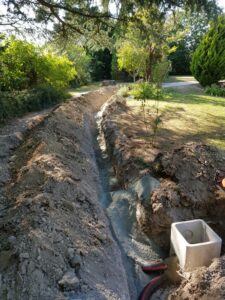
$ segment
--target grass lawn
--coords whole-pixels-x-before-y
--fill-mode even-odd
[[[218,148],[225,149],[225,98],[209,96],[205,94],[203,90],[196,86],[188,86],[170,89],[165,89],[165,97],[157,103],[155,100],[146,100],[146,110],[149,110],[149,114],[146,115],[146,119],[150,120],[148,126],[151,127],[152,119],[156,110],[156,104],[158,107],[162,122],[157,133],[156,142],[157,147],[167,149],[172,147],[181,145],[189,141],[201,141],[205,143],[217,146]],[[136,100],[127,100],[128,105],[132,107],[133,112],[137,119],[143,118],[143,114],[140,107],[140,101]],[[142,135],[145,140],[149,138],[148,135]],[[152,132],[150,128],[148,132]]]
[[[92,83],[75,88],[70,88],[67,92],[73,96],[79,93],[81,93],[85,92],[94,91],[100,88],[101,86],[101,82],[92,82]]]
[[[169,76],[165,81],[166,83],[173,82],[186,82],[195,80],[196,79],[192,76]]]

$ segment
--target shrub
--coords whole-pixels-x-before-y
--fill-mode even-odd
[[[134,84],[131,89],[130,94],[134,96],[134,98],[143,100],[148,99],[158,99],[162,98],[162,90],[155,84],[145,82],[142,83]]]
[[[156,64],[153,69],[153,82],[155,82],[159,87],[164,82],[167,77],[169,72],[171,69],[171,62],[168,60],[164,59]]]
[[[207,94],[213,96],[225,97],[225,89],[221,87],[216,84],[212,84],[212,85],[205,88],[206,95]]]
[[[209,86],[214,83],[218,83],[219,80],[224,79],[225,75],[225,46],[224,48],[225,42],[225,15],[218,17],[217,21],[213,22],[209,30],[205,35],[201,41],[198,47],[193,55],[191,66],[191,71],[195,78],[199,81],[202,86]]]
[[[50,52],[46,53],[39,48],[25,41],[18,40],[11,38],[8,42],[7,46],[0,54],[0,89],[4,91],[21,90],[28,89],[38,85],[49,85],[58,89],[62,89],[68,86],[69,82],[75,77],[76,71],[71,61],[66,56],[58,56]]]
[[[41,86],[31,90],[18,91],[4,92],[0,92],[0,123],[2,123],[8,119],[16,116],[20,116],[27,112],[29,112],[41,109],[46,108],[61,101],[65,99],[66,95],[52,87]]]
[[[129,86],[123,86],[118,90],[117,95],[124,97],[128,97],[130,92],[130,90]]]

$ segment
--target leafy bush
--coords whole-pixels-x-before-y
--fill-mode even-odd
[[[4,91],[21,90],[31,88],[38,85],[49,85],[59,89],[64,89],[76,75],[76,71],[71,61],[66,56],[58,56],[52,53],[47,53],[27,42],[12,38],[7,41],[7,46],[4,50],[0,52],[0,89]]]
[[[143,100],[146,99],[158,99],[162,98],[162,90],[155,84],[145,82],[142,83],[134,84],[131,89],[130,94],[134,96],[134,98]]]
[[[153,82],[155,82],[159,87],[164,82],[167,77],[169,72],[171,69],[171,62],[165,59],[156,64],[153,69]]]
[[[61,101],[65,99],[66,95],[52,87],[46,86],[42,86],[34,88],[36,89],[20,91],[0,92],[0,123],[1,123],[10,118],[23,115],[24,113],[46,108]]]
[[[213,96],[225,97],[225,89],[221,87],[216,84],[212,84],[212,85],[205,88],[206,95],[207,94]]]
[[[147,55],[143,48],[139,48],[134,45],[129,41],[124,41],[124,42],[120,44],[120,46],[117,51],[118,63],[119,70],[126,70],[133,78],[134,83],[135,81],[137,76],[139,76],[143,77],[144,75]]]
[[[72,61],[74,65],[77,72],[77,76],[73,79],[72,84],[74,86],[86,84],[91,81],[90,70],[91,56],[88,55],[83,47],[74,44],[70,44],[65,48],[64,42],[63,44],[64,54],[68,57],[70,61]]]
[[[118,90],[117,94],[120,96],[124,97],[128,97],[130,92],[130,87],[128,86],[123,86]]]
[[[51,53],[48,53],[43,55],[44,61],[41,72],[39,72],[40,80],[41,84],[49,85],[57,89],[64,89],[68,86],[70,81],[74,78],[77,73],[74,67],[73,68],[73,64],[67,57],[63,56],[58,56]]]
[[[205,35],[201,41],[193,56],[191,66],[191,70],[195,78],[199,81],[202,86],[209,86],[214,83],[216,83],[220,80],[225,78],[225,52],[224,48],[225,40],[225,15],[223,15],[218,17],[217,21],[213,22],[209,30]]]

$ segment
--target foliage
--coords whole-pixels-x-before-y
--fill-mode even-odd
[[[225,77],[225,50],[224,46],[225,42],[225,15],[218,17],[217,21],[211,23],[210,29],[205,35],[201,41],[193,56],[191,67],[192,72],[195,78],[199,81],[202,86],[210,85],[217,82]]]
[[[220,8],[216,4],[209,8],[207,12],[203,10],[197,11],[196,10],[192,11],[177,10],[172,14],[171,14],[167,20],[167,25],[170,30],[172,35],[178,38],[170,42],[170,46],[176,46],[176,51],[168,56],[171,61],[172,65],[172,74],[178,74],[183,75],[190,74],[190,69],[191,57],[193,53],[196,49],[199,43],[203,36],[208,30],[210,20],[215,20],[222,12]]]
[[[147,54],[144,48],[139,47],[141,48],[135,46],[131,41],[125,40],[118,48],[117,57],[118,55],[118,65],[120,70],[126,70],[133,78],[134,83],[135,81],[137,76],[142,77],[144,76],[145,70],[145,63],[147,58]]]
[[[140,9],[135,13],[135,21],[130,22],[127,27],[126,38],[137,50],[139,55],[143,57],[144,62],[144,66],[142,66],[142,70],[144,69],[144,77],[146,81],[152,81],[152,76],[153,66],[158,62],[166,55],[168,50],[167,46],[166,37],[166,30],[164,26],[164,16],[156,6],[152,6],[150,10]]]
[[[91,80],[90,72],[90,68],[91,56],[87,54],[87,51],[82,46],[71,43],[64,44],[63,41],[57,42],[59,41],[50,44],[50,50],[52,46],[54,51],[60,55],[68,57],[68,59],[72,62],[75,69],[77,73],[75,78],[72,80],[71,85],[76,86],[78,86],[86,84],[90,82]]]
[[[0,124],[10,118],[23,115],[24,113],[46,108],[63,100],[66,96],[64,93],[60,92],[52,87],[41,86],[31,90],[16,91],[4,92],[0,91]]]
[[[68,86],[70,81],[74,79],[74,78],[77,73],[73,65],[73,64],[67,57],[63,56],[58,56],[51,53],[47,53],[43,55],[44,62],[41,71],[38,75],[40,76],[40,83],[44,84],[43,83],[59,89],[64,89]]]
[[[167,55],[176,49],[174,47],[170,48],[168,39],[172,40],[174,38],[171,37],[165,22],[165,16],[157,6],[153,6],[148,9],[141,8],[136,11],[135,18],[129,22],[125,29],[125,38],[119,39],[116,45],[117,49],[118,63],[119,67],[126,70],[133,75],[134,79],[138,76],[143,78],[147,81],[152,82],[154,81],[154,76],[153,71],[158,63],[158,68],[164,66],[165,74],[167,68],[165,63]],[[160,76],[156,76],[158,81]],[[164,71],[162,67],[160,71]],[[160,62],[164,62],[161,65]],[[161,78],[163,78],[162,74]]]
[[[191,53],[185,41],[186,40],[182,40],[177,43],[177,48],[175,52],[169,55],[169,59],[171,62],[171,74],[180,75],[184,75],[191,74],[190,68],[191,58]]]
[[[168,75],[170,70],[171,70],[171,64],[169,60],[165,59],[156,64],[153,69],[153,82],[157,84],[159,86],[164,82]]]
[[[37,75],[41,70],[41,66],[43,62],[41,57],[39,60],[39,54],[37,50],[33,45],[19,40],[11,39],[9,42],[7,47],[1,52],[0,57],[1,82],[1,89],[6,90],[19,89],[23,89],[33,85],[37,84]]]
[[[120,70],[118,65],[118,61],[117,56],[116,49],[113,49],[112,52],[111,70],[111,75],[112,79],[121,81],[125,81],[126,82],[131,81],[131,79],[129,73],[124,70]]]
[[[115,27],[115,20],[120,21],[116,23],[125,23],[131,20],[139,7],[149,9],[153,5],[157,5],[164,14],[170,9],[180,7],[185,9],[197,7],[199,9],[203,7],[208,10],[216,2],[213,0],[203,0],[199,1],[193,0],[137,0],[111,0],[110,2],[118,8],[118,12],[113,16],[109,10],[109,0],[96,1],[84,0],[53,0],[49,1],[43,0],[5,0],[1,2],[3,7],[0,17],[0,25],[7,24],[14,30],[26,31],[30,31],[35,29],[40,32],[49,32],[49,28],[45,25],[49,23],[53,24],[52,33],[55,33],[66,38],[74,39],[75,36],[81,36],[85,38],[88,43],[91,40],[99,44],[106,39],[111,28]],[[99,3],[103,4],[100,7]]]
[[[99,81],[105,79],[111,79],[111,69],[112,55],[108,49],[103,49],[105,50],[91,51],[89,53],[92,59],[91,58],[90,67],[90,71],[91,77],[93,81]]]
[[[1,84],[0,89],[5,91],[10,90],[20,90],[44,84],[52,86],[59,89],[65,88],[77,73],[68,58],[61,56],[57,56],[51,53],[46,53],[28,42],[12,38],[7,41],[7,46],[4,50],[0,52],[0,74]]]
[[[128,97],[130,94],[129,95],[130,89],[130,87],[128,86],[123,86],[118,90],[117,95],[124,97]]]
[[[152,133],[151,136],[151,141],[152,145],[154,144],[159,127],[161,123],[161,116],[159,113],[159,101],[162,97],[162,91],[158,85],[152,83],[146,82],[141,83],[132,85],[132,89],[130,93],[130,94],[134,96],[134,98],[141,100],[141,105],[143,116],[143,120],[145,125],[146,131],[147,132],[149,128]],[[146,112],[146,101],[149,99],[154,99],[156,100],[154,108],[151,109],[153,110],[147,110]],[[150,126],[147,120],[147,118],[151,116],[151,119]]]
[[[135,99],[145,100],[146,99],[157,99],[155,100],[162,98],[162,90],[155,84],[146,82],[142,82],[144,83],[133,84],[131,89],[130,94],[134,96]]]
[[[212,85],[205,88],[206,95],[207,94],[213,96],[225,97],[225,88],[221,87],[216,84],[212,84]]]

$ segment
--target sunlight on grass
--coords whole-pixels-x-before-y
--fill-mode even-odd
[[[162,123],[158,132],[159,138],[165,142],[168,141],[172,141],[175,143],[184,143],[190,141],[201,141],[207,144],[214,145],[225,150],[225,98],[209,96],[204,94],[204,92],[200,89],[193,89],[189,88],[189,93],[187,89],[182,92],[182,90],[170,89],[166,89],[165,92],[164,99],[159,101],[158,104],[159,110],[161,115]],[[137,100],[128,100],[128,105],[132,107],[135,114],[141,115],[140,106],[141,102]],[[153,111],[156,104],[156,100],[146,100],[146,109]]]
[[[167,82],[186,82],[195,80],[196,79],[192,76],[168,76],[168,78],[164,81]]]
[[[100,88],[101,82],[94,82],[80,87],[74,88],[70,88],[68,91],[69,94],[73,96],[77,94],[78,93],[93,91],[94,91]]]

